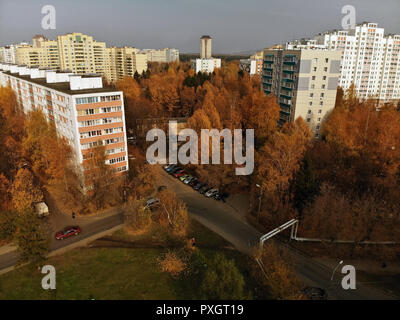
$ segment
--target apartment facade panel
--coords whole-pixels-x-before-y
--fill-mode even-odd
[[[272,49],[264,51],[264,60],[262,80],[262,88],[265,94],[273,94],[277,97],[277,101],[281,108],[279,124],[289,121],[293,121],[301,116],[309,125],[316,137],[318,137],[321,124],[326,116],[333,108],[335,104],[337,88],[337,81],[339,73],[336,67],[340,59],[340,55],[339,51],[310,49],[294,50],[282,50]]]

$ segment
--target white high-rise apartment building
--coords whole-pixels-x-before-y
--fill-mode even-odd
[[[323,47],[341,52],[341,74],[338,85],[346,90],[354,83],[358,97],[362,99],[375,98],[381,103],[393,101],[400,99],[400,35],[384,35],[384,28],[379,28],[376,23],[363,23],[350,30],[329,31],[315,36],[314,40],[304,41],[300,44],[296,43],[291,43],[287,44],[287,48],[296,47]]]
[[[15,93],[22,109],[26,113],[38,109],[44,113],[49,122],[54,123],[58,134],[68,141],[74,152],[76,163],[80,173],[84,174],[92,154],[91,149],[100,145],[105,146],[106,158],[105,162],[118,174],[128,170],[128,162],[123,93],[112,88],[103,87],[101,75],[77,75],[70,72],[60,72],[0,63],[0,86],[11,86]]]

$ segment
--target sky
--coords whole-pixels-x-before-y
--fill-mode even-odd
[[[30,41],[35,34],[42,34],[51,39],[56,39],[57,35],[72,32],[80,32],[91,35],[98,41],[105,41],[108,46],[132,46],[140,49],[174,47],[182,52],[199,53],[199,40],[202,35],[210,35],[213,39],[213,53],[231,53],[250,52],[298,38],[310,37],[320,32],[332,29],[341,29],[341,22],[344,15],[341,11],[343,6],[352,5],[356,8],[356,23],[366,21],[375,22],[388,33],[400,34],[400,0],[107,0],[0,0],[0,46],[25,41]],[[53,5],[56,10],[56,30],[44,30],[41,26],[44,15],[41,11],[44,5]]]

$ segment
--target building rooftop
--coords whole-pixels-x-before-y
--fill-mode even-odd
[[[21,75],[17,73],[12,73],[9,71],[0,71],[7,74],[20,79],[30,82],[55,90],[71,95],[89,94],[96,93],[109,92],[113,92],[120,91],[115,88],[110,86],[106,87],[98,88],[87,89],[71,90],[70,87],[70,82],[66,82],[48,83],[45,78],[32,78],[28,75]],[[82,75],[82,78],[88,77],[92,77],[95,75]]]

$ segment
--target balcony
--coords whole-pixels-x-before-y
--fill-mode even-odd
[[[296,56],[285,56],[283,60],[283,63],[288,65],[292,65],[296,63],[297,61]]]
[[[290,106],[292,105],[292,101],[288,99],[280,97],[282,98],[279,99],[279,103],[282,104],[284,104],[286,106]]]
[[[294,66],[284,66],[283,69],[284,72],[287,72],[292,73],[296,71]]]
[[[283,96],[287,97],[292,98],[292,92],[287,90],[282,90],[280,94],[282,96]]]
[[[268,63],[273,64],[274,60],[274,56],[272,55],[266,55],[264,59],[264,62]]]
[[[291,113],[291,111],[290,107],[284,106],[286,105],[281,105],[281,113],[284,113],[286,115],[290,115]]]
[[[283,73],[282,76],[282,80],[285,81],[294,81],[294,77],[293,74]]]
[[[282,85],[282,89],[291,90],[295,89],[294,88],[294,87],[293,83],[285,82],[283,82]]]
[[[272,82],[271,78],[272,80],[272,74],[266,74],[268,75],[263,74],[263,80],[264,78],[263,82],[266,82],[267,80],[271,80],[271,82]]]

